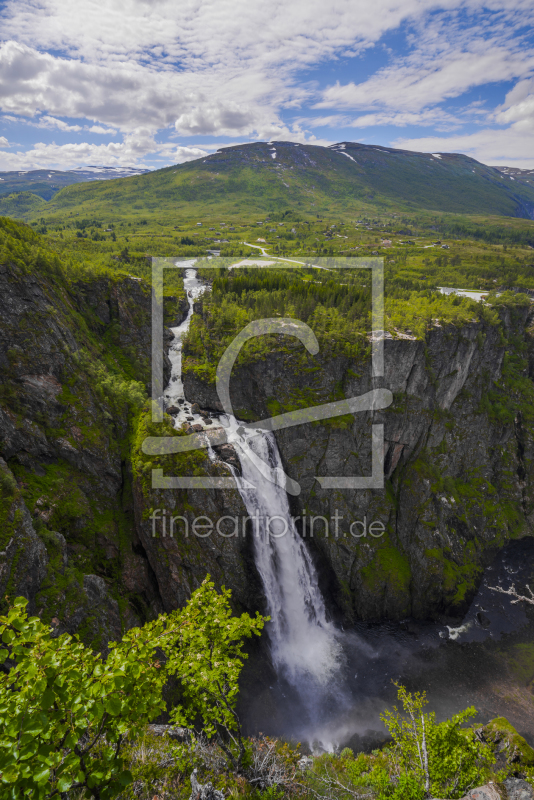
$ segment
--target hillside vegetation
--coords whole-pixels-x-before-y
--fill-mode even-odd
[[[47,219],[56,220],[70,214],[81,214],[86,217],[140,214],[162,218],[198,215],[201,219],[213,214],[229,217],[297,210],[304,215],[327,214],[360,214],[372,210],[384,212],[429,210],[452,213],[493,214],[531,219],[534,214],[534,188],[529,175],[513,177],[460,154],[427,154],[344,142],[329,148],[288,142],[255,143],[224,148],[210,156],[150,173],[112,181],[97,181],[67,186],[50,199],[43,213]],[[0,213],[6,213],[1,204],[9,202],[8,195],[0,203]]]

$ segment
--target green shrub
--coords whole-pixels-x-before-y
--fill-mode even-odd
[[[427,794],[437,797],[460,798],[470,789],[484,783],[489,774],[489,769],[495,760],[490,748],[476,739],[474,731],[460,726],[476,714],[476,710],[472,706],[442,723],[436,723],[434,712],[426,713],[422,710],[427,702],[425,693],[410,694],[403,686],[398,685],[398,697],[402,705],[403,713],[394,707],[393,712],[387,711],[381,717],[394,741],[394,756],[398,765],[398,781],[403,780],[418,786]],[[415,794],[413,800],[419,800]]]
[[[5,497],[12,497],[17,489],[17,484],[12,474],[9,472],[0,471],[0,493]]]
[[[253,619],[245,614],[238,618],[231,616],[228,591],[219,594],[207,578],[184,608],[128,632],[119,643],[110,643],[106,660],[67,634],[53,639],[51,630],[36,617],[27,618],[25,598],[17,598],[7,615],[0,618],[0,634],[4,646],[0,651],[0,659],[9,669],[0,674],[0,752],[1,796],[12,800],[52,798],[80,788],[97,800],[110,800],[133,780],[124,763],[124,740],[165,708],[161,693],[170,673],[177,676],[183,687],[182,703],[172,712],[175,720],[182,723],[200,718],[206,731],[218,735],[231,762],[239,768],[244,747],[235,711],[239,676],[245,656],[242,650],[243,638],[261,632],[264,620],[258,615]]]

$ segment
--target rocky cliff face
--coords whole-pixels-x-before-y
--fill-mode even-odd
[[[533,418],[531,410],[534,387],[528,376],[528,355],[532,346],[527,308],[501,308],[499,325],[476,321],[464,327],[433,327],[426,340],[388,338],[385,342],[385,375],[372,382],[369,362],[353,363],[346,358],[324,359],[303,354],[301,344],[275,348],[267,358],[234,369],[231,386],[233,407],[246,419],[268,417],[281,412],[364,393],[380,385],[394,392],[394,404],[385,411],[367,412],[275,432],[286,470],[301,485],[301,493],[294,501],[294,514],[307,517],[300,529],[316,555],[324,586],[346,619],[400,619],[408,615],[420,618],[462,614],[475,591],[482,571],[499,548],[511,538],[533,534]],[[371,475],[371,423],[384,423],[386,484],[383,490],[322,489],[316,476]],[[186,398],[207,408],[221,409],[214,386],[199,378],[190,366],[185,377]]]
[[[255,577],[247,539],[217,535],[207,539],[181,537],[179,524],[176,539],[153,537],[149,511],[157,507],[186,517],[190,526],[199,515],[208,515],[215,521],[224,516],[246,515],[237,491],[152,491],[150,477],[151,464],[140,451],[149,411],[132,416],[131,386],[150,385],[151,323],[151,298],[149,286],[134,277],[87,276],[70,283],[48,253],[35,265],[29,248],[20,258],[5,256],[0,264],[0,292],[3,310],[0,331],[0,598],[23,595],[29,598],[31,613],[38,613],[59,631],[77,632],[100,648],[124,630],[160,612],[182,606],[209,571],[218,584],[231,586],[237,606],[257,605]],[[177,326],[189,311],[186,297],[164,297],[165,325]],[[212,464],[206,456],[197,457],[196,474],[231,475],[229,468]],[[187,465],[164,461],[156,465],[175,475],[188,470]],[[14,232],[34,244],[35,234],[9,223]],[[164,356],[165,380],[170,376],[170,361]],[[168,424],[158,427],[157,434],[173,431]],[[163,335],[168,345],[173,336],[166,327]]]
[[[141,450],[146,435],[181,435],[167,423],[153,427],[146,409],[132,426],[132,380],[149,383],[150,329],[150,291],[143,282],[127,277],[90,277],[70,284],[55,263],[36,259],[29,250],[23,258],[3,255],[0,264],[0,293],[3,305],[0,340],[0,597],[26,594],[33,610],[62,630],[76,631],[100,645],[146,617],[182,605],[207,574],[231,588],[237,608],[261,608],[262,592],[253,561],[251,531],[238,490],[152,490],[152,468],[162,469],[164,475],[231,476],[230,468],[200,452],[148,458]],[[534,357],[527,309],[502,307],[498,324],[477,321],[462,328],[433,328],[426,340],[388,339],[385,343],[385,374],[378,384],[394,392],[393,407],[281,430],[276,435],[286,470],[301,486],[301,494],[291,500],[302,532],[317,560],[325,591],[346,620],[460,614],[476,589],[482,569],[505,541],[532,533],[534,386],[528,374],[534,374]],[[374,387],[368,361],[306,355],[300,344],[285,340],[259,361],[250,360],[234,370],[231,395],[237,413],[250,420],[366,392]],[[384,490],[323,490],[315,477],[365,475],[371,473],[371,424],[384,423],[386,482]],[[186,397],[206,408],[220,409],[214,387],[190,369],[185,376]],[[191,534],[195,517],[222,521],[220,531],[205,537]],[[184,300],[166,299],[165,322],[176,325],[187,311]],[[151,518],[155,509],[177,518],[174,537],[165,536]],[[372,537],[370,524],[383,523],[384,535]],[[237,517],[239,535],[230,535]]]
[[[5,258],[0,267],[0,295],[2,299],[2,319],[0,325],[0,479],[2,530],[0,537],[0,596],[28,596],[32,613],[37,612],[61,630],[77,631],[98,644],[119,637],[123,628],[162,608],[160,595],[135,529],[128,450],[130,427],[127,396],[130,376],[149,381],[150,324],[150,289],[137,280],[98,278],[70,285],[58,267],[43,257],[39,264],[29,267],[30,253],[23,253],[23,258]],[[20,237],[34,236],[20,228]]]
[[[140,420],[132,458],[134,474],[134,495],[136,530],[156,577],[163,606],[168,611],[183,605],[208,573],[218,586],[225,585],[232,590],[232,598],[236,608],[249,609],[261,606],[261,587],[253,564],[252,541],[243,522],[248,516],[237,489],[152,489],[152,471],[160,468],[167,479],[176,476],[190,476],[231,477],[231,470],[222,462],[211,462],[205,451],[156,457],[144,456],[141,447],[146,436],[174,436],[179,435],[169,422],[152,424],[148,412]]]

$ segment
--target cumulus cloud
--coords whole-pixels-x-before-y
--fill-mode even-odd
[[[507,95],[505,99],[505,103],[496,110],[494,118],[496,122],[502,124],[513,123],[515,130],[530,131],[534,130],[534,77],[529,79],[520,81]]]
[[[37,127],[46,128],[52,130],[59,130],[65,132],[73,131],[78,132],[82,130],[82,127],[78,125],[70,125],[64,121],[44,114],[36,123]]]
[[[487,82],[519,80],[502,107],[488,114],[487,125],[507,125],[528,127],[532,122],[534,50],[525,40],[524,29],[534,17],[531,0],[486,0],[481,10],[480,0],[439,0],[439,6],[427,0],[376,0],[354,4],[353,0],[293,0],[217,0],[193,4],[165,0],[149,3],[144,0],[50,0],[6,0],[0,13],[3,42],[0,46],[0,109],[5,116],[62,133],[123,134],[123,140],[101,144],[35,145],[27,154],[11,153],[10,158],[57,159],[65,164],[82,157],[93,162],[129,165],[148,156],[178,158],[197,157],[191,148],[175,151],[154,143],[158,130],[173,129],[178,136],[223,136],[254,139],[284,139],[322,143],[309,132],[315,127],[345,125],[359,130],[382,125],[404,127],[423,124],[442,132],[463,124],[466,113],[444,111],[441,104]],[[402,24],[407,37],[408,55],[390,55],[389,64],[362,81],[336,82],[322,91],[302,73],[331,60],[362,55]],[[317,120],[303,115],[294,122],[285,122],[288,111],[313,106],[334,111]],[[471,107],[468,114],[483,117],[483,111]],[[360,61],[351,60],[356,73]]]
[[[144,123],[155,129],[169,125],[173,121],[176,99],[170,87],[159,81],[157,73],[146,72],[140,67],[129,65],[111,70],[102,66],[88,64],[79,60],[60,58],[47,53],[41,53],[25,45],[10,40],[0,45],[0,101],[2,110],[9,114],[32,118],[41,113],[48,112],[48,116],[92,119],[99,122],[131,130]]]
[[[6,137],[2,136],[0,136],[0,148],[5,148],[9,147],[9,143]]]
[[[224,104],[219,102],[211,104],[207,103],[201,106],[194,107],[191,111],[180,115],[175,122],[176,131],[184,135],[194,135],[198,134],[207,135],[239,135],[243,133],[252,133],[256,123],[253,112],[249,109],[241,107],[236,103],[230,103]]]
[[[190,147],[167,143],[157,143],[149,131],[141,129],[125,136],[122,142],[113,142],[99,145],[86,142],[79,142],[60,145],[54,144],[36,143],[30,150],[0,154],[0,170],[50,168],[67,169],[84,164],[102,164],[108,166],[119,166],[128,167],[145,165],[144,160],[148,155],[162,158],[165,163],[181,163],[206,156],[207,152],[202,148]]]
[[[198,159],[207,156],[209,153],[205,150],[200,148],[187,146],[172,146],[165,145],[159,152],[164,155],[173,163],[182,163]]]
[[[487,129],[481,130],[471,134],[460,134],[444,137],[433,136],[416,138],[399,138],[392,144],[396,147],[422,152],[445,152],[464,153],[485,164],[496,166],[506,165],[530,169],[534,168],[533,144],[531,131],[520,131],[513,127],[505,130]]]
[[[114,128],[106,128],[99,125],[94,125],[86,128],[89,132],[99,134],[116,136],[117,132]]]

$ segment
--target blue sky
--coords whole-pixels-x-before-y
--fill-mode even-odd
[[[110,0],[12,0],[0,4],[0,170],[51,168],[65,169],[87,165],[160,167],[201,157],[226,144],[277,139],[325,145],[342,141],[357,141],[429,152],[464,152],[487,164],[534,168],[534,4],[529,0],[480,3],[476,0],[402,0],[292,0]]]

